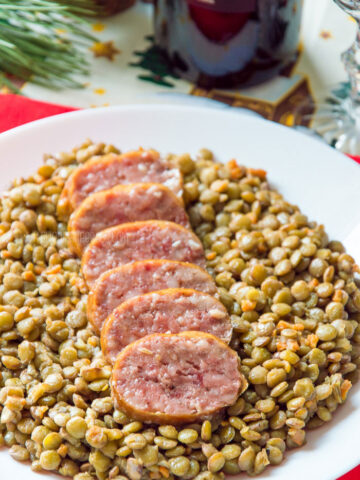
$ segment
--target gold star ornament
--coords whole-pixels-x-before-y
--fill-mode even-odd
[[[114,41],[110,41],[106,42],[95,42],[91,48],[90,49],[93,53],[95,57],[103,57],[107,58],[111,61],[113,61],[116,54],[120,54],[121,50],[117,49],[114,45]]]

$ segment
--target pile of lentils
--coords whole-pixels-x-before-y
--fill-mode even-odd
[[[118,151],[114,146],[87,142],[71,152],[45,156],[44,163],[32,177],[15,180],[10,190],[2,196],[0,208],[0,444],[9,447],[11,456],[18,461],[30,461],[33,471],[53,471],[78,480],[156,480],[169,479],[222,480],[226,474],[260,474],[267,466],[281,464],[286,450],[300,447],[306,442],[306,431],[330,421],[337,407],[343,403],[357,375],[360,362],[360,293],[356,283],[357,267],[339,242],[329,240],[322,226],[316,225],[268,185],[264,171],[244,168],[232,160],[225,165],[216,163],[211,152],[203,148],[194,161],[188,154],[168,156],[184,173],[184,198],[193,228],[204,244],[208,267],[218,286],[220,298],[229,311],[234,331],[231,347],[238,352],[249,387],[222,418],[177,428],[171,425],[155,426],[133,421],[113,406],[109,383],[111,369],[102,356],[99,339],[87,324],[86,307],[88,291],[80,271],[80,262],[67,248],[67,225],[57,218],[57,203],[66,179],[76,167],[91,158]]]

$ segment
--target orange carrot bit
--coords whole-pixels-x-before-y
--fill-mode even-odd
[[[31,271],[24,271],[22,275],[23,279],[28,282],[35,282],[36,280],[36,278],[33,272]]]
[[[297,341],[292,339],[288,339],[287,342],[287,348],[292,351],[294,352],[298,351],[300,347]]]
[[[206,255],[206,259],[209,260],[214,260],[216,257],[216,253],[214,252],[208,252]]]
[[[65,457],[67,455],[68,451],[68,446],[64,444],[63,444],[57,449],[57,453],[62,457]]]
[[[56,274],[61,272],[61,268],[60,264],[58,264],[54,266],[47,269],[45,273],[48,275]]]
[[[252,224],[253,224],[257,223],[258,219],[258,215],[254,212],[251,212],[246,215],[249,217],[249,218]]]
[[[299,331],[297,332],[302,332],[304,329],[305,328],[303,324],[301,323],[295,323],[297,324],[293,324],[291,328],[294,330]]]
[[[243,300],[242,302],[241,300],[241,310],[242,308],[243,312],[252,311],[254,310],[256,306],[256,302],[254,301],[247,300]]]
[[[278,330],[289,329],[293,328],[294,326],[288,322],[282,320],[278,322],[277,327]]]
[[[344,380],[340,388],[341,396],[342,401],[345,401],[347,397],[347,395],[349,391],[352,387],[352,383],[348,380]]]
[[[353,269],[353,273],[360,273],[360,269],[359,265],[355,264],[354,263]]]
[[[92,336],[93,337],[89,337],[89,339],[87,341],[88,344],[93,347],[97,347],[98,345],[98,337]]]
[[[228,167],[230,171],[230,175],[232,179],[240,179],[245,173],[244,168],[239,166],[234,158],[227,163],[227,167]]]
[[[319,339],[317,335],[313,334],[309,334],[307,337],[307,342],[306,342],[309,347],[314,348],[316,347]]]
[[[234,159],[232,159],[228,161],[226,165],[227,165],[227,167],[231,169],[235,168],[239,168],[239,166],[236,160]]]
[[[278,340],[276,344],[277,351],[279,352],[287,349],[287,345],[286,343],[279,340]]]
[[[266,171],[262,169],[248,168],[247,169],[247,173],[251,175],[256,176],[264,180],[265,178],[266,180],[267,173]]]
[[[281,232],[289,232],[297,228],[296,227],[294,224],[289,223],[287,224],[282,225],[279,229]]]
[[[342,294],[341,290],[336,290],[333,295],[332,300],[335,302],[341,302],[342,298]]]
[[[160,466],[159,469],[160,472],[163,477],[168,478],[169,478],[169,471],[166,467],[162,466]]]
[[[314,278],[308,283],[308,285],[310,288],[312,290],[319,285],[319,283],[318,279]]]

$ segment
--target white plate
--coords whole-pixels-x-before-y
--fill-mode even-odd
[[[0,161],[2,166],[0,189],[6,188],[14,177],[27,175],[34,172],[41,163],[43,153],[65,151],[82,142],[85,138],[112,143],[124,150],[141,146],[156,148],[163,153],[188,151],[194,154],[201,147],[211,148],[222,162],[234,157],[242,164],[266,169],[271,183],[291,202],[299,205],[310,218],[325,224],[329,236],[345,242],[351,252],[359,261],[360,231],[360,167],[351,160],[336,152],[318,141],[273,123],[258,118],[223,110],[177,106],[153,106],[116,107],[76,112],[38,121],[0,135]],[[346,404],[339,409],[332,422],[316,431],[308,433],[308,445],[298,450],[287,453],[285,462],[278,467],[267,469],[261,477],[279,480],[314,480],[334,480],[360,463],[360,389],[355,385]],[[20,464],[11,459],[7,451],[3,449],[0,453],[1,478],[39,480],[38,476],[30,470],[29,466]]]

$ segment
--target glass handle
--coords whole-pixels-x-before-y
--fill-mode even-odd
[[[360,106],[360,0],[334,0],[336,4],[354,19],[357,25],[357,36],[352,46],[342,54],[342,59],[349,78],[350,88],[351,86],[350,95],[355,107]]]
[[[351,47],[346,51],[342,55],[342,59],[346,70],[348,74],[351,89],[350,93],[352,101],[356,103],[356,107],[360,105],[360,25],[358,20],[356,20],[357,24],[357,36],[355,41]]]

